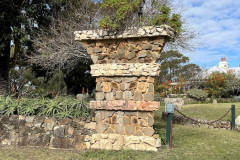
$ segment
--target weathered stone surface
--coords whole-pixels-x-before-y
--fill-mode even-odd
[[[106,95],[102,92],[96,92],[95,95],[96,100],[99,101],[103,100],[105,96]]]
[[[131,91],[124,91],[123,94],[123,98],[124,100],[128,100],[132,99],[132,95]]]
[[[35,116],[26,116],[25,121],[28,123],[33,123],[34,117]]]
[[[114,124],[118,123],[118,116],[119,115],[115,114],[111,117],[111,123]]]
[[[53,137],[52,139],[51,137],[49,148],[52,149],[58,149],[56,148],[65,149],[71,149],[73,142],[74,139],[72,138],[67,138],[57,137]]]
[[[137,83],[139,82],[135,81],[132,81],[134,82],[129,83],[128,90],[131,90],[136,88],[137,87]]]
[[[17,143],[21,146],[27,146],[30,140],[30,136],[26,136],[28,135],[21,137],[19,139],[19,143]]]
[[[112,128],[108,128],[106,132],[104,133],[109,134],[116,134],[114,130]]]
[[[124,125],[118,124],[120,125],[116,125],[115,130],[117,134],[124,134]]]
[[[147,83],[145,82],[139,82],[137,86],[137,92],[143,92],[141,93],[146,92],[147,88]]]
[[[99,133],[103,133],[108,129],[108,125],[102,124],[98,124],[96,127],[96,132]]]
[[[236,120],[235,118],[235,123],[236,125],[240,124],[240,116],[237,116]]]
[[[148,116],[148,124],[149,126],[153,126],[154,122],[154,118],[152,116]]]
[[[139,124],[138,119],[138,117],[136,116],[131,116],[131,124],[134,125],[138,125]]]
[[[123,92],[121,91],[116,91],[115,99],[118,100],[123,99]]]
[[[63,125],[69,125],[67,124],[71,125],[71,124],[73,120],[74,119],[67,118],[63,118],[59,120],[61,121],[58,122],[58,124]]]
[[[65,135],[64,131],[65,133],[65,128],[60,126],[58,126],[54,127],[54,129],[53,136],[56,137],[64,137]]]
[[[47,148],[49,144],[50,140],[50,134],[43,134],[43,135],[34,139],[31,138],[31,139],[29,143],[30,146],[34,146],[43,148]]]
[[[120,84],[120,90],[123,91],[127,89],[128,88],[128,84],[124,82]]]
[[[103,82],[101,83],[102,91],[105,92],[111,92],[112,88],[111,87],[111,83],[109,82]]]
[[[135,126],[129,125],[130,126],[125,126],[125,133],[126,135],[130,135],[134,134],[136,130]]]
[[[145,50],[151,50],[152,49],[152,45],[150,44],[146,44],[142,46],[142,49]]]
[[[87,149],[86,148],[86,144],[84,140],[84,137],[86,136],[82,135],[75,135],[74,138],[73,148],[77,150]]]
[[[53,128],[56,123],[56,119],[54,118],[46,118],[44,121],[43,125],[41,126],[43,127],[47,130],[53,130]]]
[[[95,129],[96,127],[96,122],[91,122],[89,123],[85,123],[84,128],[89,129]]]
[[[101,83],[99,82],[97,82],[96,87],[96,91],[101,92],[102,90]]]
[[[148,88],[147,92],[154,92],[154,85],[151,83],[150,82]]]
[[[148,92],[144,94],[143,95],[143,99],[146,101],[153,101],[154,99],[154,92]]]
[[[105,98],[108,102],[109,101],[113,100],[113,92],[110,92],[105,94]]]
[[[156,143],[156,139],[155,139],[152,137],[147,137],[149,138],[145,137],[147,138],[141,139],[142,142],[155,147]]]
[[[115,82],[111,82],[111,88],[112,86],[113,90],[118,91],[120,88],[119,84]]]
[[[123,136],[119,136],[117,140],[114,142],[113,146],[113,150],[121,150],[123,148],[124,142],[124,137]]]
[[[132,111],[136,110],[143,111],[157,111],[159,109],[160,103],[161,102],[151,101],[139,101],[127,100],[129,101],[121,100],[115,100],[111,101],[90,101],[90,109],[94,109],[109,110],[125,110]],[[131,93],[130,90],[129,92]]]
[[[124,126],[132,123],[131,122],[131,121],[128,116],[124,116],[123,118],[123,122]]]
[[[73,135],[74,129],[73,127],[69,126],[68,125],[65,129],[65,135],[71,137]]]
[[[145,129],[144,127],[142,131],[145,136],[152,136],[154,132],[154,129],[150,127],[146,127]]]
[[[135,101],[140,101],[144,98],[143,97],[141,92],[137,92],[137,90],[134,94],[133,99]]]
[[[143,136],[143,135],[142,131],[139,130],[135,132],[133,136]]]

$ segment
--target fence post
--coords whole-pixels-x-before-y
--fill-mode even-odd
[[[167,123],[166,138],[166,144],[169,148],[170,146],[170,141],[171,135],[170,137],[171,129],[171,124],[173,117],[173,113],[167,113]]]
[[[231,130],[235,130],[235,105],[233,105],[235,104],[231,105]]]

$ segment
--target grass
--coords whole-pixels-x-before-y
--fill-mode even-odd
[[[209,120],[215,120],[223,116],[230,108],[232,104],[235,104],[235,112],[236,110],[235,117],[236,115],[235,119],[239,114],[240,116],[240,104],[239,102],[237,103],[227,103],[209,104],[198,104],[184,105],[180,111],[181,112],[187,116],[189,117],[196,118],[204,119]],[[231,111],[221,120],[226,121],[231,121]],[[176,112],[175,113],[176,115],[180,115]],[[164,108],[163,106],[162,108]]]
[[[78,159],[97,160],[129,160],[144,160],[167,159],[171,160],[175,159],[190,160],[192,159],[197,160],[205,159],[203,160],[215,160],[213,159],[222,160],[220,159],[238,160],[240,156],[240,142],[239,144],[240,134],[239,132],[228,130],[219,130],[200,128],[193,128],[189,126],[175,125],[173,127],[173,149],[168,149],[164,147],[157,152],[129,151],[121,150],[123,151],[108,151],[94,150],[75,152],[77,151],[55,150],[39,149],[35,148],[25,147],[16,147],[10,146],[0,147],[0,159],[9,160],[35,160],[47,159],[74,160]],[[201,108],[203,112],[216,112],[222,113],[215,108],[220,105],[220,110],[224,110],[230,107],[231,104],[217,104],[213,109],[203,105],[198,106],[194,105],[188,105],[183,107],[182,111],[186,112],[191,113],[190,110],[193,110],[191,115],[199,115],[197,110],[196,114],[194,113],[197,108]],[[161,114],[165,107],[161,107],[160,111],[155,112],[155,124],[159,127],[166,128],[166,122],[161,119]],[[239,108],[240,102],[236,106],[236,112],[238,113]],[[205,118],[214,119],[207,116],[203,113],[207,117]],[[224,108],[224,105],[230,106]]]

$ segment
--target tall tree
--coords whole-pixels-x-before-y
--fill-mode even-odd
[[[18,57],[20,57],[21,51],[22,48],[29,49],[31,48],[31,36],[33,36],[32,31],[34,28],[42,26],[48,24],[51,13],[49,8],[52,4],[47,0],[43,1],[23,0],[2,0],[0,4],[0,30],[1,34],[0,35],[0,95],[4,95],[7,93],[8,83],[8,79],[9,69],[15,66]],[[12,46],[14,51],[12,57],[10,57],[11,48]]]
[[[188,63],[190,59],[177,51],[169,50],[171,51],[163,52],[162,52],[157,62],[161,64],[161,68],[160,66],[161,71],[159,76],[157,78],[157,82],[160,83],[158,84],[163,83],[169,80],[174,81],[178,81],[178,77],[180,76],[186,80],[192,77],[198,73],[201,69],[196,64]]]

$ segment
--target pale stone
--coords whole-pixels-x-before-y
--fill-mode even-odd
[[[99,113],[96,113],[95,118],[96,122],[99,123],[103,120],[103,114],[101,112],[97,112]]]
[[[65,129],[65,134],[68,136],[72,136],[74,131],[74,128],[70,126],[67,126]]]
[[[117,134],[124,134],[124,125],[119,125],[121,124],[117,125],[116,124],[115,130]]]
[[[154,85],[151,83],[150,82],[148,88],[147,92],[154,92]]]
[[[89,123],[85,123],[84,128],[89,129],[95,129],[96,127],[96,122],[91,122]]]
[[[123,119],[123,124],[126,125],[130,124],[131,122],[131,120],[126,116],[124,116]]]
[[[96,91],[102,92],[101,83],[99,81],[96,85]]]
[[[109,134],[117,134],[115,132],[112,128],[108,128],[108,130],[104,133]]]
[[[145,129],[144,127],[142,131],[145,136],[152,136],[154,132],[154,129],[150,127],[146,127]]]
[[[123,147],[123,149],[125,149],[136,150],[136,144],[125,144]]]
[[[104,94],[105,96],[104,92],[96,92],[95,95],[96,100],[98,101],[102,101],[104,98]]]
[[[143,134],[139,129],[136,133],[135,132],[133,136],[143,136]]]
[[[106,93],[105,96],[106,100],[109,101],[113,100],[113,92],[109,92],[111,93]]]
[[[122,99],[123,97],[123,92],[121,91],[116,91],[115,99],[118,100]]]
[[[34,116],[26,116],[25,121],[28,123],[32,123],[34,119]]]
[[[141,93],[146,92],[147,88],[147,83],[145,82],[139,82],[137,86],[137,91],[139,92],[143,92]]]
[[[100,144],[98,140],[97,142],[91,145],[91,149],[100,149]]]
[[[92,138],[91,136],[92,140],[91,138],[91,143],[95,143],[95,142],[100,140],[101,138],[100,134],[92,134]]]
[[[142,112],[138,111],[137,114],[138,118],[145,119],[149,114],[149,112]]]
[[[142,46],[142,49],[145,50],[151,50],[152,49],[152,45],[150,44],[146,44]]]
[[[93,48],[93,52],[96,53],[101,53],[102,51],[102,49],[100,48]]]
[[[156,139],[155,139],[152,137],[145,137],[141,139],[142,142],[150,145],[155,147],[156,143]]]
[[[154,118],[152,116],[148,116],[148,124],[149,126],[153,126],[154,122]]]
[[[235,118],[235,123],[236,125],[240,124],[240,116],[237,116],[236,120]]]
[[[109,82],[102,82],[101,87],[102,87],[102,91],[105,92],[111,92],[112,88],[111,87],[111,83]]]
[[[87,142],[88,142],[93,138],[91,136],[87,135],[84,136],[84,141]]]
[[[26,117],[21,115],[20,114],[18,119],[21,120],[25,120]]]
[[[143,99],[146,101],[154,101],[154,92],[148,92],[144,94],[143,95]]]
[[[98,56],[94,55],[91,55],[91,58],[94,64],[97,64],[98,60]],[[89,54],[90,54],[90,53],[89,52]]]
[[[123,148],[124,142],[124,137],[123,136],[119,136],[119,137],[114,143],[112,147],[113,147],[113,150],[121,150]]]
[[[86,142],[85,144],[87,149],[90,149],[91,147],[91,143],[90,142]]]
[[[108,126],[109,125],[102,124],[98,124],[96,127],[96,131],[99,133],[103,133],[107,130]]]
[[[54,129],[53,136],[56,137],[64,137],[65,136],[64,131],[65,131],[64,127],[58,126],[54,127],[53,131]]]
[[[123,94],[123,98],[124,100],[128,100],[132,99],[132,95],[131,91],[124,91]]]
[[[124,82],[120,84],[120,90],[123,91],[127,89],[128,87],[127,83]]]
[[[101,139],[100,142],[100,149],[102,149],[111,150],[112,148],[112,140],[108,139]]]
[[[133,98],[134,101],[141,101],[143,98],[142,93],[140,92],[135,92]]]
[[[136,127],[134,126],[125,126],[125,134],[127,135],[131,135],[135,133],[136,129]]]

